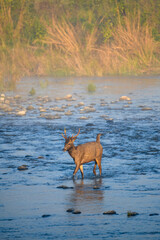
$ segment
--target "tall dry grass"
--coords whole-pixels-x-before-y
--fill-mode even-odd
[[[140,74],[152,72],[160,72],[160,44],[153,39],[151,30],[148,25],[142,26],[140,23],[140,13],[131,19],[130,17],[124,17],[123,24],[120,21],[116,29],[113,33],[113,41],[102,45],[97,44],[99,36],[98,28],[96,26],[92,32],[87,34],[80,28],[81,32],[76,30],[76,28],[70,23],[66,21],[60,22],[54,17],[52,19],[52,24],[46,27],[48,34],[44,42],[50,46],[54,55],[56,51],[56,56],[62,64],[60,67],[68,69],[68,72],[77,75],[83,76],[85,75],[90,76],[95,75],[99,76],[111,74]],[[83,38],[78,37],[83,35]]]
[[[20,33],[23,26],[23,17],[24,15],[23,6],[18,18],[17,25],[13,27],[13,22],[10,9],[4,6],[3,7],[3,13],[0,17],[0,20],[4,19],[4,21],[0,21],[0,88],[7,83],[9,85],[13,85],[24,76],[47,75],[66,76],[70,75],[79,76],[101,76],[113,74],[132,74],[155,73],[160,73],[160,43],[153,39],[151,30],[148,25],[141,26],[140,21],[140,13],[133,18],[125,17],[123,19],[123,23],[119,21],[118,25],[113,33],[113,40],[104,44],[98,44],[100,33],[98,30],[98,26],[96,24],[91,32],[85,30],[80,26],[75,26],[66,20],[60,21],[55,17],[52,17],[52,22],[46,25],[47,34],[45,39],[41,41],[42,45],[41,46],[25,44],[25,46],[20,40]],[[12,37],[12,46],[7,45],[6,32],[6,25],[8,22],[11,27]]]
[[[58,20],[54,17],[52,17],[52,24],[48,26],[49,25],[46,26],[48,34],[46,38],[43,42],[49,45],[50,45],[50,49],[52,49],[53,54],[57,53],[56,55],[61,63],[62,67],[66,66],[67,70],[68,68],[70,73],[78,75],[92,75],[96,74],[94,66],[93,66],[96,60],[95,56],[95,52],[94,50],[96,45],[97,37],[97,28],[95,27],[93,31],[90,33],[83,34],[85,33],[81,31],[81,32],[77,31],[75,27],[70,23],[65,20],[62,21],[64,22],[58,22]]]
[[[100,60],[105,70],[104,74],[113,73],[121,74],[130,73],[140,73],[138,74],[153,72],[160,72],[160,44],[153,39],[152,35],[151,30],[148,25],[142,26],[140,24],[140,15],[132,19],[125,16],[123,26],[120,22],[116,29],[116,30],[113,34],[114,41],[110,44],[106,44],[98,49]]]

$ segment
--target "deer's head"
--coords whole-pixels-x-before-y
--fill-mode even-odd
[[[78,135],[73,136],[72,134],[72,137],[67,137],[66,132],[66,130],[64,130],[65,135],[62,134],[62,135],[65,140],[65,145],[63,151],[67,151],[73,147],[74,146],[74,142],[79,134],[80,132],[80,128],[77,134]]]

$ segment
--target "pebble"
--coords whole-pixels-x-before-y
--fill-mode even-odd
[[[87,107],[85,107],[82,109],[80,109],[80,113],[86,112],[85,113],[95,112],[97,110],[95,108],[91,106],[92,107],[85,106]]]
[[[62,112],[64,112],[64,109],[63,109],[59,107],[55,107],[53,108],[49,108],[53,111]]]
[[[19,111],[15,114],[18,116],[24,116],[26,114],[26,110],[22,110],[20,111]]]
[[[43,213],[42,218],[46,218],[52,216],[49,214],[44,214]]]
[[[79,101],[78,106],[84,106],[84,102],[80,102]]]
[[[115,101],[111,101],[111,104],[114,104],[118,102],[116,99]]]
[[[39,111],[42,112],[46,112],[46,109],[42,108],[40,108]]]
[[[150,107],[143,107],[141,110],[145,111],[152,110],[152,108]]]
[[[127,214],[128,217],[139,215],[137,212],[134,212],[128,211]]]
[[[121,101],[131,101],[131,98],[127,96],[122,96],[118,99]]]
[[[98,186],[94,186],[93,189],[100,189]]]
[[[4,102],[5,98],[1,96],[0,98],[0,102]]]
[[[72,98],[72,95],[70,94],[67,95],[63,98],[67,99]]]
[[[70,208],[65,211],[71,213],[74,211],[74,208]]]
[[[60,97],[56,97],[55,100],[58,101],[62,100],[64,99]]]
[[[74,214],[81,214],[81,211],[79,210],[75,210],[71,213]]]
[[[18,100],[22,97],[20,95],[16,95],[15,97],[14,95],[14,99]]]
[[[64,114],[69,116],[73,114],[70,110],[66,112],[66,113]]]
[[[105,120],[109,122],[113,122],[114,119],[112,118],[106,118]]]
[[[90,118],[88,117],[83,116],[78,119],[82,120],[88,120]]]
[[[61,117],[60,115],[56,114],[57,115],[53,115],[47,114],[49,115],[45,115],[41,116],[49,120],[58,119],[62,118]]]
[[[102,214],[104,215],[112,215],[117,214],[116,211],[112,210],[108,211],[107,211]]]
[[[21,171],[25,170],[29,170],[28,169],[27,165],[22,165],[17,168],[17,169]]]
[[[65,185],[61,185],[56,188],[65,189],[73,189],[73,187],[69,187]]]
[[[30,104],[27,108],[27,110],[33,110],[35,108],[31,105]]]
[[[149,216],[158,216],[160,214],[156,213],[153,213],[149,214]]]

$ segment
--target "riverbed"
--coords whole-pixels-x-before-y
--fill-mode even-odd
[[[61,79],[47,78],[23,78],[14,91],[1,93],[0,104],[0,231],[1,239],[41,239],[45,240],[52,239],[141,239],[147,240],[160,239],[160,76],[148,76],[146,77],[119,77],[97,78],[65,78]],[[79,170],[73,180],[72,176],[75,166],[73,160],[67,152],[63,152],[64,142],[62,134],[66,128],[67,136],[76,135],[80,127],[80,133],[75,142],[76,145],[95,140],[98,133],[102,134],[100,141],[103,147],[102,166],[102,174],[100,178],[98,167],[96,178],[93,173],[94,162],[84,165],[84,177],[83,181]],[[89,93],[88,88],[89,83],[95,86],[95,91]],[[128,216],[128,211],[137,212],[136,216]],[[104,214],[104,212],[114,210],[116,214]],[[68,208],[80,212],[74,215],[74,211],[67,212]],[[19,166],[24,166],[24,170],[18,170]]]

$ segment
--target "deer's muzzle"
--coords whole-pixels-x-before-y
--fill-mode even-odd
[[[63,150],[64,152],[68,150],[64,147]]]

